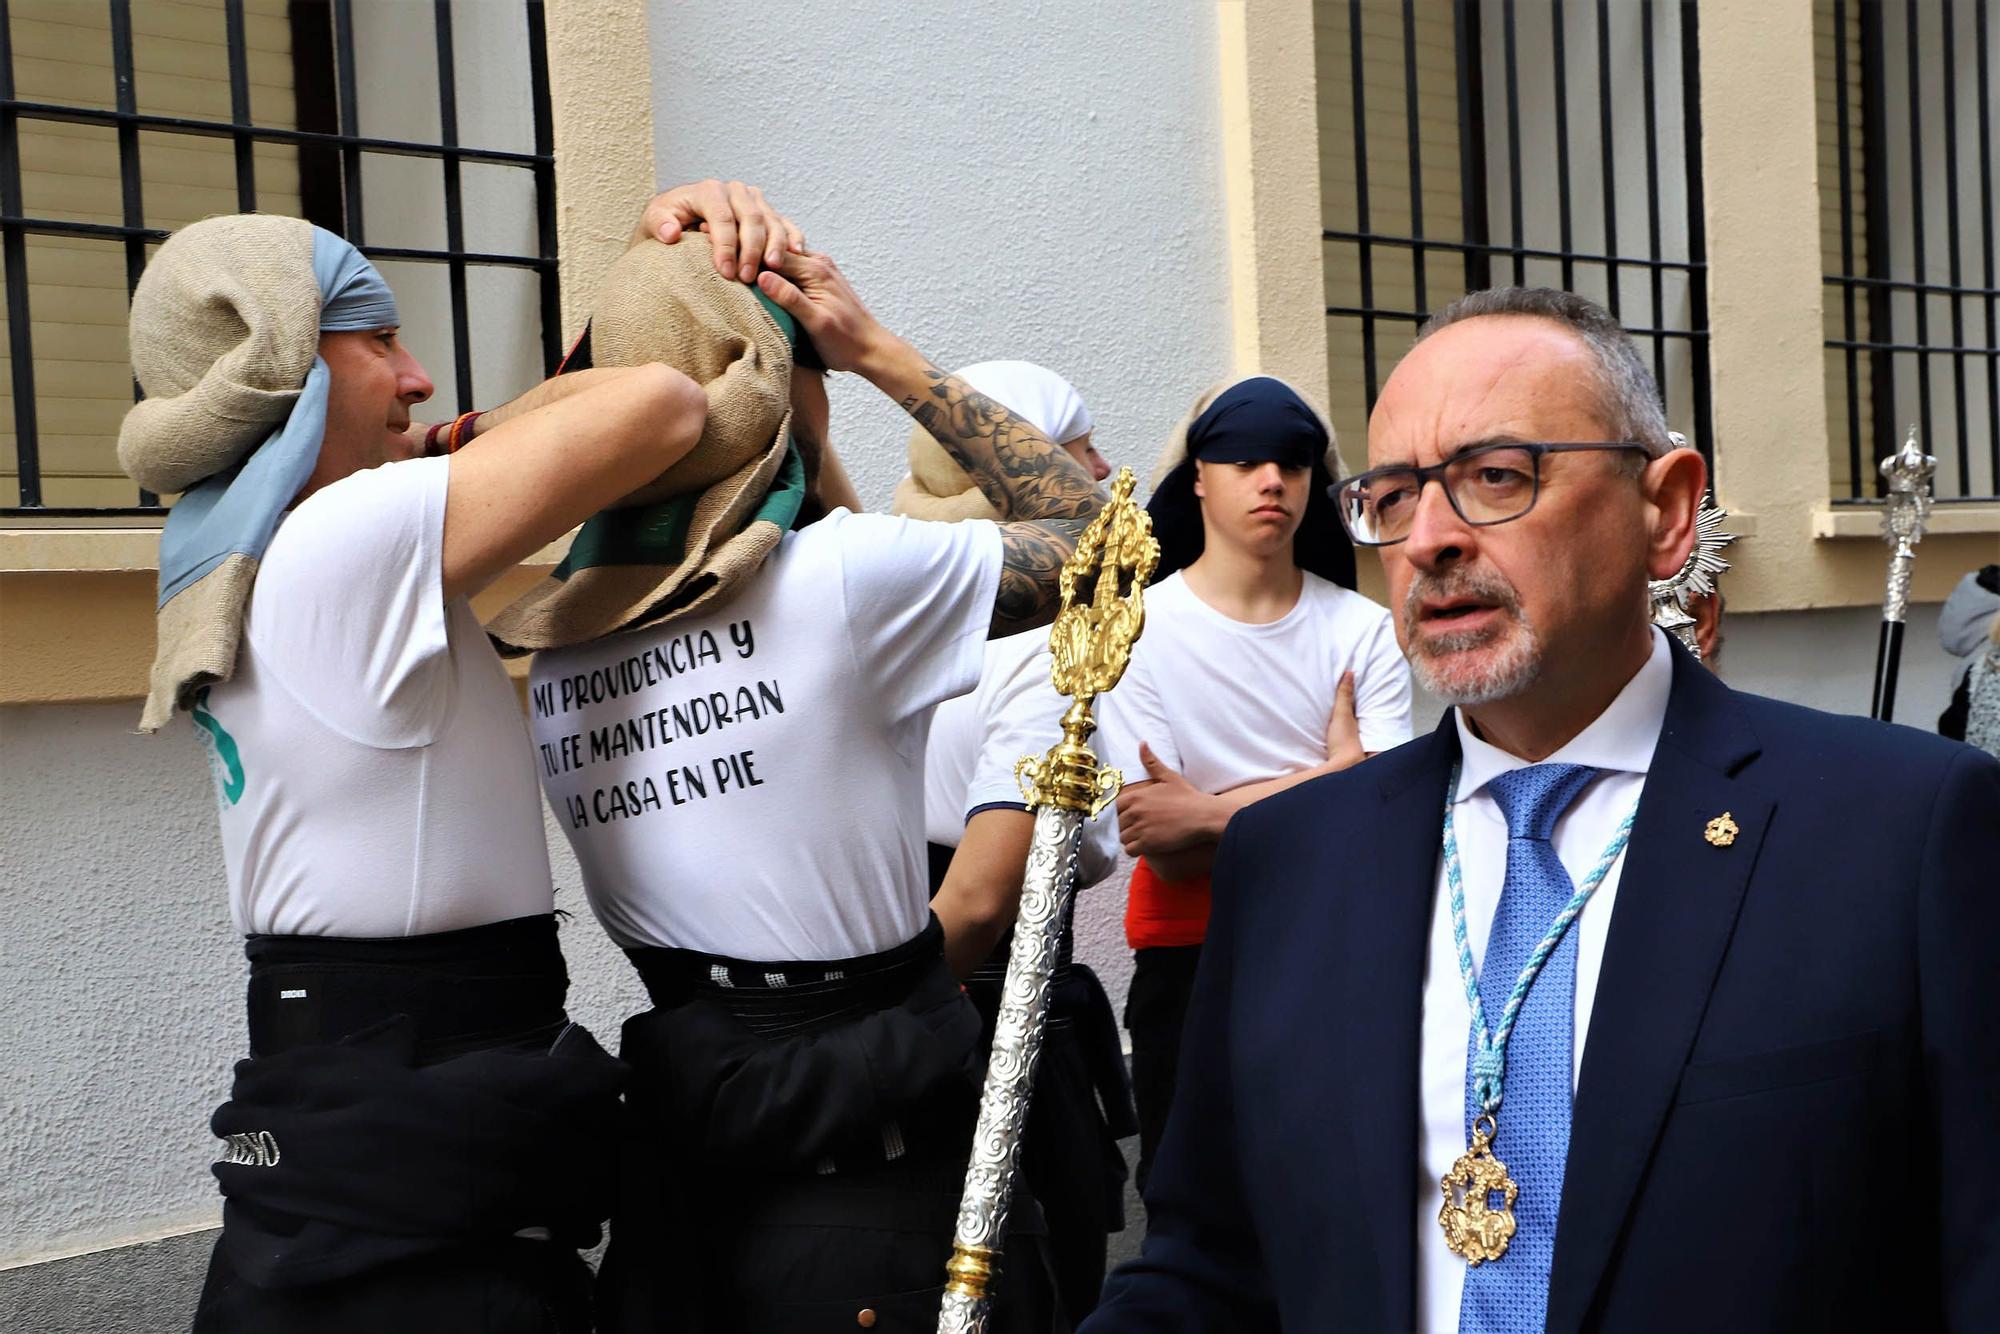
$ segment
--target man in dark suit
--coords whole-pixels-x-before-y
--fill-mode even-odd
[[[1193,1330],[1660,1331],[1992,1328],[2000,1296],[2000,866],[2000,762],[1914,730],[1817,713],[1730,690],[1647,624],[1646,580],[1671,575],[1688,553],[1706,474],[1698,455],[1669,447],[1652,379],[1613,320],[1593,304],[1555,291],[1503,289],[1471,296],[1435,318],[1385,387],[1370,423],[1370,471],[1342,484],[1342,511],[1357,542],[1380,547],[1403,647],[1424,686],[1457,706],[1430,736],[1248,808],[1232,821],[1216,855],[1214,917],[1187,1025],[1180,1090],[1147,1198],[1152,1227],[1142,1257],[1115,1274],[1085,1334]]]

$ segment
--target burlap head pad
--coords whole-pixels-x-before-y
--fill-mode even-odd
[[[800,470],[784,468],[789,440],[791,349],[784,332],[753,288],[717,274],[707,236],[693,233],[672,246],[642,241],[612,266],[600,288],[591,323],[594,364],[605,368],[663,362],[703,384],[709,404],[704,431],[692,451],[654,481],[583,525],[566,560],[486,627],[502,652],[521,653],[563,647],[712,608],[732,595],[773,550],[791,521],[782,496],[794,503],[804,494]]]
[[[892,501],[892,512],[908,518],[949,522],[971,519],[1003,520],[1007,517],[985,496],[973,479],[921,425],[914,425],[907,441],[909,472],[896,486]]]
[[[313,227],[303,220],[266,215],[233,215],[196,222],[170,236],[144,270],[131,301],[129,322],[131,363],[146,397],[126,414],[119,433],[120,464],[141,486],[157,493],[174,494],[241,461],[290,412],[312,367],[318,346],[321,297],[313,270]]]
[[[1029,361],[993,360],[968,365],[955,372],[968,386],[1021,417],[1057,446],[1064,446],[1092,431],[1092,419],[1075,387],[1057,373]],[[946,449],[920,425],[912,428],[907,447],[910,471],[895,490],[893,512],[906,517],[937,521],[972,519],[1005,520],[1013,517],[996,507]]]

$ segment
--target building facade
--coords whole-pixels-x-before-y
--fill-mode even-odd
[[[1673,424],[1708,454],[1734,532],[1723,671],[1734,685],[1846,712],[1867,711],[1885,562],[1873,465],[1913,422],[1939,463],[1937,512],[1919,553],[1898,720],[1928,728],[1948,693],[1935,608],[1962,572],[2000,558],[2000,362],[1992,189],[2000,19],[1992,0],[1878,6],[1857,0],[1170,0],[1020,6],[984,0],[920,12],[882,0],[765,4],[753,29],[729,6],[504,0],[9,0],[0,71],[0,233],[11,373],[0,393],[0,975],[0,1327],[45,1330],[170,1328],[188,1307],[217,1213],[206,1124],[239,1046],[241,959],[228,927],[206,769],[186,733],[133,734],[147,663],[160,505],[117,474],[111,443],[134,390],[123,346],[124,296],[165,229],[242,206],[300,213],[365,243],[403,299],[409,343],[437,378],[436,416],[503,399],[533,383],[583,323],[594,286],[655,185],[714,175],[755,181],[841,263],[875,311],[944,366],[1017,356],[1055,367],[1084,392],[1106,456],[1145,473],[1174,421],[1208,383],[1251,368],[1284,375],[1329,406],[1350,466],[1363,459],[1367,408],[1423,315],[1472,286],[1516,280],[1560,284],[1609,301],[1656,362]],[[551,827],[578,1016],[606,1035],[643,997],[584,909],[574,864]],[[906,418],[864,384],[835,382],[833,434],[866,501],[884,505],[901,471]],[[1080,954],[1124,977],[1117,881],[1085,899]]]

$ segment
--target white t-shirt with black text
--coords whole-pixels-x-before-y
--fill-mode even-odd
[[[926,754],[925,778],[926,836],[931,843],[957,848],[973,811],[995,806],[1026,809],[1014,769],[1021,757],[1042,755],[1061,739],[1061,721],[1072,700],[1054,690],[1048,628],[1044,627],[988,642],[978,685],[973,691],[941,703],[934,712]],[[1109,873],[1117,854],[1114,819],[1108,811],[1085,823],[1078,861],[1078,886],[1092,884]]]
[[[449,459],[433,458],[390,463],[354,474],[313,493],[282,521],[260,563],[249,603],[235,676],[202,692],[190,713],[213,770],[234,923],[243,932],[396,938],[453,930],[552,911],[551,876],[528,740],[516,691],[466,600],[444,601],[441,560]]]
[[[530,715],[544,790],[578,857],[592,905],[609,935],[622,946],[675,946],[754,962],[821,961],[879,953],[915,937],[928,919],[923,787],[924,743],[931,708],[977,684],[1002,558],[997,525],[988,522],[935,523],[840,511],[788,535],[742,590],[715,611],[537,656],[532,670]]]
[[[1102,753],[1132,783],[1147,781],[1138,746],[1146,742],[1158,758],[1201,791],[1215,793],[1297,772],[1327,760],[1326,733],[1340,678],[1349,669],[1355,674],[1355,706],[1362,749],[1385,751],[1411,738],[1411,681],[1388,610],[1361,595],[1303,570],[1300,596],[1289,613],[1267,624],[1237,622],[1206,604],[1178,572],[1145,592],[1145,625],[1120,683],[1103,697]]]

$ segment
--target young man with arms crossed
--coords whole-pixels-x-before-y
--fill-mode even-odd
[[[1410,685],[1387,611],[1352,590],[1353,558],[1326,489],[1337,469],[1330,427],[1289,385],[1270,376],[1251,376],[1204,395],[1166,452],[1164,477],[1148,505],[1163,545],[1162,571],[1147,595],[1147,626],[1120,686],[1105,698],[1103,751],[1127,778],[1116,807],[1125,851],[1141,858],[1132,879],[1125,925],[1136,959],[1126,1010],[1141,1136],[1138,1181],[1144,1191],[1173,1098],[1184,1015],[1210,912],[1209,872],[1217,840],[1230,815],[1253,801],[1399,744],[1409,737]]]
[[[422,457],[428,432],[410,419],[433,385],[398,339],[395,300],[378,273],[346,242],[295,218],[238,215],[199,222],[168,239],[145,272],[131,304],[132,363],[148,395],[125,419],[120,459],[142,486],[182,494],[163,532],[158,650],[143,725],[151,730],[188,711],[214,770],[232,914],[248,941],[250,1055],[212,1125],[229,1147],[217,1165],[225,1216],[196,1319],[197,1331],[580,1331],[589,1328],[588,1275],[575,1249],[593,1244],[608,1204],[608,1173],[592,1145],[611,1125],[624,1071],[565,1017],[549,868],[517,698],[465,599],[592,511],[671,465],[700,435],[706,405],[699,387],[660,365],[601,372],[543,386],[486,418],[478,440],[447,456]],[[660,218],[719,217],[727,198],[712,187],[690,187],[655,201]]]

